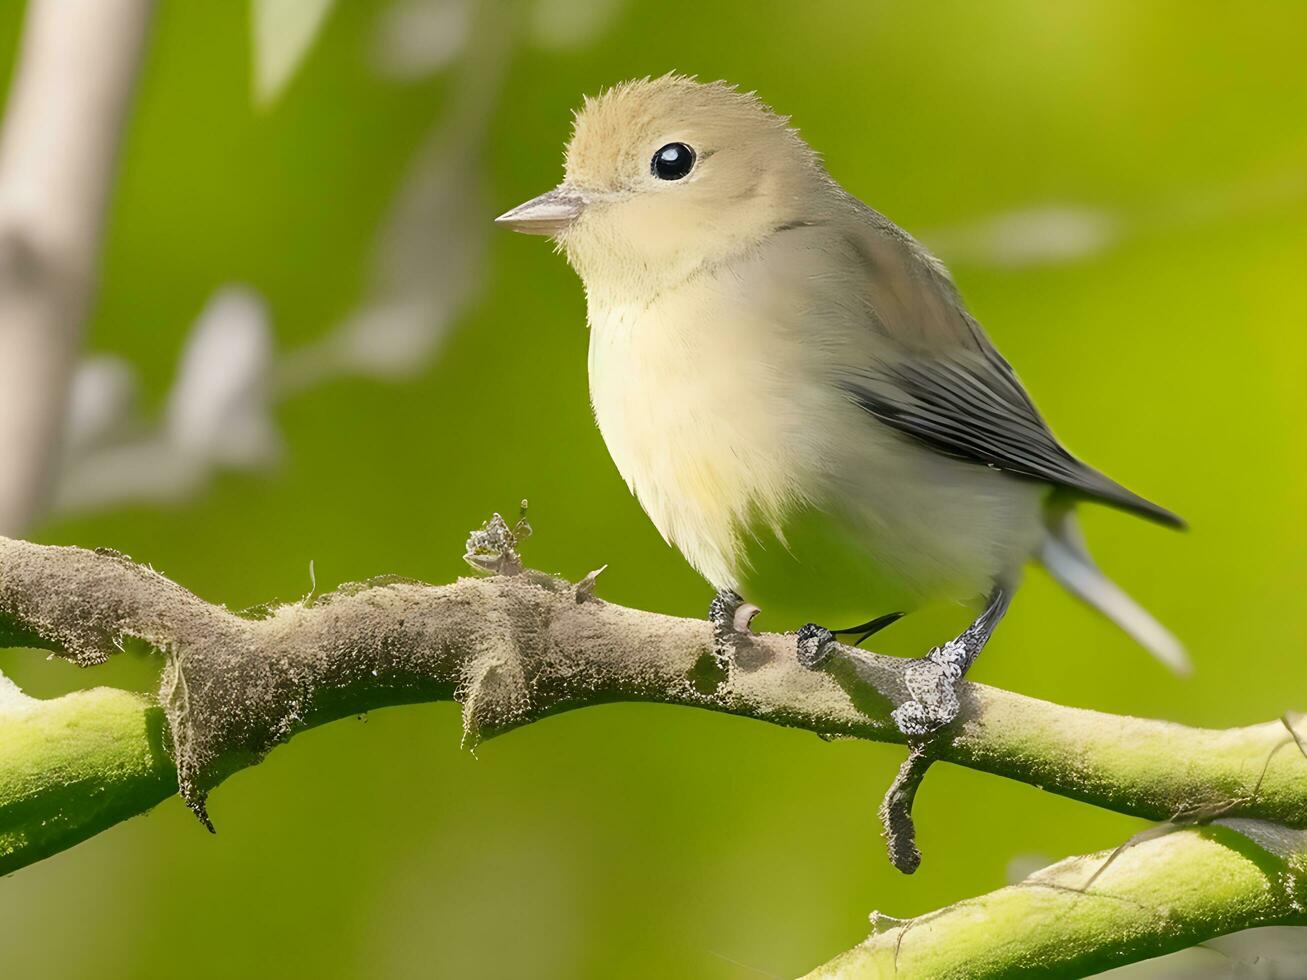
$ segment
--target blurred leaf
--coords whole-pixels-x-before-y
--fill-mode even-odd
[[[1286,862],[1300,857],[1307,852],[1307,830],[1292,828],[1270,821],[1252,818],[1226,817],[1214,820],[1212,823],[1234,830],[1270,854]]]
[[[615,21],[623,5],[623,0],[537,0],[531,19],[533,38],[540,46],[551,49],[577,48],[592,41]]]
[[[67,457],[76,457],[123,434],[131,425],[136,413],[139,383],[134,368],[122,358],[105,355],[88,357],[78,365],[71,388],[63,442],[63,451]]]
[[[471,28],[472,16],[472,0],[396,0],[378,21],[375,43],[375,61],[378,72],[386,76],[404,79],[418,78],[434,73],[454,60],[465,46]]]
[[[187,344],[168,406],[168,433],[171,444],[190,455],[239,466],[255,465],[276,455],[279,443],[270,414],[268,380],[273,354],[273,344],[266,306],[258,294],[241,286],[227,286],[215,293],[198,320]]]
[[[1056,206],[1024,208],[995,215],[978,221],[923,234],[924,239],[951,260],[1011,267],[1068,262],[1089,258],[1116,244],[1121,236],[1120,219],[1105,211],[1079,206]]]
[[[252,25],[254,49],[254,96],[257,106],[268,107],[278,98],[307,54],[333,7],[335,0],[251,0]]]
[[[1097,980],[1288,980],[1301,975],[1302,964],[1307,961],[1307,928],[1284,926],[1250,929],[1214,939],[1196,947],[1096,974]]]

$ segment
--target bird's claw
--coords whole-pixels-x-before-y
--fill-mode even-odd
[[[760,607],[752,603],[742,602],[735,610],[732,620],[732,629],[737,635],[746,636],[753,634],[752,621],[761,611]]]
[[[807,669],[817,669],[828,659],[836,642],[833,634],[830,630],[816,624],[810,623],[800,628],[796,635],[796,652],[799,663]]]
[[[760,611],[759,606],[746,602],[736,591],[723,589],[717,592],[709,607],[708,617],[713,626],[714,653],[720,663],[725,665],[731,662],[742,639],[752,635],[751,623]]]
[[[913,663],[904,670],[903,680],[911,699],[902,703],[892,711],[891,715],[896,725],[905,736],[920,738],[930,735],[954,721],[960,712],[960,703],[956,686],[963,675],[966,650],[962,640],[953,640],[931,650],[926,656]]]

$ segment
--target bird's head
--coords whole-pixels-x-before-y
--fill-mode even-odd
[[[565,178],[558,187],[503,214],[496,221],[516,230],[554,237],[590,288],[658,288],[749,247],[778,227],[808,220],[814,190],[827,181],[817,156],[787,124],[754,96],[721,82],[703,84],[682,75],[626,82],[587,100],[578,112],[566,154]]]

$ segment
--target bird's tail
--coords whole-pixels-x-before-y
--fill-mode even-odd
[[[1178,674],[1187,675],[1192,668],[1186,651],[1177,639],[1098,568],[1088,553],[1074,516],[1069,509],[1049,515],[1047,534],[1037,554],[1039,561],[1062,586],[1111,620],[1157,658]]]

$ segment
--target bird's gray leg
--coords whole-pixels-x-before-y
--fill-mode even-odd
[[[740,595],[732,590],[722,589],[717,592],[709,607],[708,617],[713,627],[714,652],[719,662],[724,665],[732,661],[741,640],[751,634],[751,622],[760,611],[758,606],[744,601]]]
[[[898,705],[891,714],[898,728],[907,737],[910,752],[879,809],[891,862],[902,872],[912,874],[920,864],[921,854],[915,840],[915,830],[911,809],[915,792],[935,758],[937,733],[957,718],[961,709],[956,686],[979,655],[1010,604],[1011,590],[999,585],[990,595],[985,608],[972,624],[956,638],[932,650],[924,657],[910,664],[904,672],[903,679],[911,698]]]
[[[1011,591],[999,585],[990,595],[985,608],[972,624],[957,637],[933,649],[925,656],[905,668],[903,678],[909,697],[892,712],[896,725],[908,738],[922,738],[945,726],[955,719],[960,707],[955,687],[984,647],[1010,604]],[[819,668],[838,647],[833,632],[812,623],[799,630],[797,636],[797,655],[801,664],[810,669]],[[896,616],[881,618],[892,622]]]
[[[961,708],[956,686],[977,658],[1010,604],[1012,590],[1002,584],[993,590],[981,615],[956,638],[930,651],[925,657],[907,662],[900,675],[909,695],[890,714],[909,744],[910,751],[882,804],[880,813],[891,861],[902,873],[914,873],[922,857],[916,844],[911,809],[915,792],[938,753],[937,733],[957,717]],[[832,632],[811,624],[799,631],[797,654],[802,665],[816,669],[838,651],[861,673],[860,654],[836,644]],[[876,682],[875,689],[884,693],[884,687]]]
[[[911,739],[927,736],[952,722],[958,715],[960,708],[956,686],[972,665],[1010,606],[1011,594],[1007,588],[998,585],[990,595],[985,608],[972,624],[957,637],[934,649],[904,671],[904,682],[912,698],[894,708],[892,716],[898,728]]]

